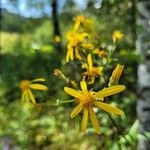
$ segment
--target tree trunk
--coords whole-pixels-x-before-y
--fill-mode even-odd
[[[131,9],[131,15],[132,15],[131,28],[133,34],[133,41],[136,41],[137,35],[136,35],[136,14],[137,14],[136,4],[137,0],[132,0],[132,9]],[[136,45],[134,44],[134,50],[136,48]],[[134,42],[135,43],[135,42]]]
[[[137,115],[140,123],[139,134],[143,135],[143,139],[141,135],[138,141],[138,150],[150,150],[150,141],[145,135],[146,132],[150,132],[150,1],[148,0],[142,0],[138,2],[137,6],[139,14],[138,18],[137,19],[137,23],[139,27],[138,29],[139,29],[137,33],[137,42],[136,47],[137,45],[137,50],[139,50],[143,59],[143,63],[139,64],[138,71],[138,89],[139,99],[137,105]]]
[[[52,0],[51,4],[52,6],[52,19],[53,23],[54,35],[54,40],[56,36],[57,36],[61,37],[59,25],[58,15],[57,8],[57,0]],[[56,46],[58,53],[62,53],[62,49],[61,42],[57,43],[56,42]]]

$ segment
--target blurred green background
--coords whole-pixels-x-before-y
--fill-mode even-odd
[[[0,50],[0,145],[0,149],[9,148],[15,150],[35,149],[38,150],[42,149],[47,150],[96,150],[100,149],[109,150],[117,150],[136,149],[138,123],[136,120],[136,115],[135,106],[137,98],[136,91],[136,83],[137,79],[136,75],[137,69],[137,65],[140,59],[135,49],[136,31],[135,18],[136,16],[134,0],[85,0],[81,1],[65,0],[58,0],[57,3],[59,25],[62,38],[61,44],[62,48],[61,54],[57,44],[54,41],[53,34],[52,13],[51,15],[52,8],[50,0],[36,0],[32,1],[14,0],[4,0],[2,3],[1,13]],[[95,135],[90,125],[86,134],[80,133],[80,126],[81,118],[70,119],[70,112],[74,106],[73,104],[65,104],[56,106],[56,99],[65,100],[70,98],[64,93],[63,88],[67,84],[62,80],[53,75],[53,70],[60,67],[67,76],[71,70],[64,69],[69,66],[65,64],[66,46],[66,33],[70,28],[73,22],[73,18],[80,14],[92,18],[95,20],[94,30],[100,35],[100,42],[108,48],[112,46],[112,34],[114,30],[121,30],[125,35],[118,45],[118,51],[116,55],[117,59],[115,65],[110,69],[113,69],[117,62],[125,65],[123,75],[120,81],[120,84],[126,84],[126,91],[118,95],[112,97],[109,101],[114,103],[124,110],[125,114],[124,117],[112,116],[121,130],[121,134],[117,130],[112,123],[109,117],[103,113],[99,113],[98,117],[100,121],[102,135]],[[21,80],[26,79],[32,80],[39,77],[44,77],[46,80],[46,84],[49,88],[48,93],[42,92],[36,93],[36,101],[44,104],[40,110],[38,104],[36,111],[35,109],[28,111],[20,102],[21,92],[18,86]],[[129,143],[127,143],[121,135],[123,133],[126,137]]]

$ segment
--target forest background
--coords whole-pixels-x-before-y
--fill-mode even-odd
[[[75,1],[71,0],[57,1],[57,7],[58,11],[56,15],[58,19],[61,39],[61,47],[55,40],[52,12],[53,8],[52,1],[46,0],[42,1],[40,0],[30,1],[26,0],[25,4],[20,0],[8,0],[2,1],[1,16],[1,34],[0,65],[0,138],[0,150],[3,147],[10,147],[13,149],[44,149],[79,150],[107,149],[116,150],[122,148],[136,149],[138,136],[137,132],[138,124],[136,113],[136,108],[137,94],[136,90],[137,84],[137,68],[140,58],[135,46],[136,36],[136,15],[135,0],[95,0]],[[126,85],[126,91],[118,95],[111,98],[110,102],[113,102],[123,109],[126,114],[122,117],[113,116],[115,123],[120,127],[120,132],[113,124],[109,117],[104,114],[98,114],[102,123],[101,130],[102,134],[96,135],[89,126],[87,134],[83,134],[79,132],[79,126],[80,118],[72,120],[69,116],[71,110],[73,106],[72,104],[66,104],[56,105],[57,100],[65,100],[69,99],[63,88],[67,83],[54,75],[54,69],[60,68],[67,77],[72,71],[66,63],[65,58],[67,50],[66,45],[66,34],[70,29],[74,19],[78,15],[83,15],[94,19],[95,23],[94,29],[100,36],[100,42],[109,49],[113,46],[112,39],[112,33],[116,30],[121,31],[124,35],[118,45],[118,49],[115,62],[112,68],[114,68],[118,62],[124,65],[123,75],[119,83]],[[31,80],[43,76],[46,80],[46,84],[49,88],[48,92],[36,93],[38,103],[35,109],[29,111],[21,105],[21,92],[18,85],[25,78]],[[71,79],[74,80],[74,74]],[[125,136],[127,141],[122,137]],[[107,74],[111,74],[112,70]],[[41,103],[43,104],[41,108]]]

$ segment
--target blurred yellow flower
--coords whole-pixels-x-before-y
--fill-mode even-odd
[[[79,33],[74,31],[70,31],[69,33],[68,31],[67,38],[69,42],[67,46],[67,50],[68,48],[66,58],[66,62],[69,62],[70,58],[72,61],[74,58],[74,53],[75,51],[75,55],[77,59],[82,59],[82,58],[79,51],[82,47],[83,48],[88,49],[86,48],[91,49],[94,47],[92,46],[94,45],[90,44],[83,43],[86,37],[90,37],[89,36],[88,34],[84,32],[85,33]]]
[[[84,31],[89,32],[91,32],[93,23],[93,20],[92,19],[88,19],[81,15],[80,15],[76,17],[75,20],[74,28],[73,28],[75,31],[79,29],[79,27],[82,27]]]
[[[120,31],[119,30],[115,30],[112,35],[113,42],[115,42],[123,38],[124,34]]]
[[[46,80],[42,78],[37,78],[39,79],[31,80],[33,81],[25,80],[21,81],[20,85],[19,86],[22,91],[22,95],[21,100],[24,105],[24,103],[28,104],[32,104],[30,103],[34,104],[36,103],[35,98],[31,90],[31,89],[36,90],[42,90],[44,91],[48,89],[45,85],[39,84],[35,82],[43,82]]]
[[[81,126],[82,131],[85,132],[87,127],[88,120],[88,116],[90,116],[90,118],[92,125],[94,128],[96,132],[96,133],[100,134],[100,130],[99,123],[96,116],[94,111],[93,108],[95,106],[107,112],[112,113],[119,115],[121,115],[125,113],[121,110],[117,108],[112,106],[109,104],[103,103],[102,100],[105,96],[106,97],[116,94],[125,90],[125,86],[123,85],[118,85],[107,88],[104,89],[98,92],[94,92],[90,90],[89,92],[87,89],[87,85],[85,81],[84,80],[80,82],[81,90],[82,91],[78,90],[78,91],[68,87],[64,87],[64,91],[75,98],[77,100],[78,104],[73,110],[71,113],[71,118],[73,118],[81,112],[81,110],[83,110],[83,114]]]
[[[74,30],[77,30],[79,28],[80,24],[84,22],[85,21],[85,17],[81,15],[77,16],[75,19]]]
[[[122,74],[122,73],[124,66],[119,64],[117,64],[116,68],[113,70],[112,75],[110,78],[109,82],[109,86],[117,84]]]
[[[97,55],[102,58],[106,58],[107,56],[107,52],[105,50],[101,50],[98,48],[97,48],[93,50],[93,53]]]
[[[56,35],[54,38],[54,39],[56,43],[60,43],[61,41],[61,40],[60,36]]]
[[[93,62],[91,54],[88,54],[87,59],[87,64],[84,64],[84,66],[86,69],[87,70],[84,74],[90,78],[92,82],[90,83],[94,83],[95,77],[97,77],[101,75],[102,75],[103,67],[99,66],[100,67],[93,67]]]

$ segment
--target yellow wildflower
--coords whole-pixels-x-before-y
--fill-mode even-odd
[[[97,77],[101,75],[102,75],[103,67],[99,66],[101,67],[93,67],[93,63],[91,54],[88,54],[87,59],[87,64],[84,64],[85,67],[87,71],[86,70],[85,75],[89,77],[90,79],[91,77],[92,82],[90,83],[94,83],[95,77]]]
[[[61,40],[60,36],[56,35],[54,38],[54,39],[56,43],[60,43],[61,41]]]
[[[31,80],[33,81],[25,80],[21,81],[20,86],[19,86],[22,91],[22,95],[21,99],[22,103],[32,104],[30,103],[34,104],[36,103],[35,98],[31,90],[31,89],[36,90],[42,90],[44,91],[48,89],[45,85],[39,84],[35,82],[43,82],[46,80],[42,78],[37,78],[39,79]]]
[[[75,30],[77,30],[79,28],[80,24],[84,22],[85,21],[85,17],[81,15],[79,17],[78,15],[75,19],[74,31]]]
[[[119,30],[115,30],[112,35],[113,42],[115,42],[123,38],[124,34],[120,31]]]
[[[73,28],[75,31],[79,29],[80,25],[81,26],[83,30],[87,32],[91,32],[93,23],[93,20],[92,19],[88,19],[81,15],[79,17],[78,15],[75,19],[75,21],[74,28]]]
[[[104,50],[102,50],[98,48],[97,48],[93,50],[93,53],[97,55],[102,58],[106,58],[107,56],[107,52]]]
[[[95,106],[107,112],[112,113],[119,115],[123,115],[121,114],[125,113],[121,110],[117,108],[103,102],[102,103],[102,98],[110,96],[118,93],[126,89],[124,85],[118,85],[107,88],[104,89],[98,92],[94,92],[90,90],[89,92],[87,89],[87,85],[85,81],[81,81],[80,83],[81,89],[83,91],[78,90],[78,91],[68,87],[64,87],[64,91],[75,98],[77,100],[78,104],[73,110],[71,113],[71,118],[73,118],[81,112],[81,110],[83,110],[83,114],[81,126],[82,131],[85,132],[85,131],[87,127],[88,120],[88,116],[90,116],[90,119],[93,126],[96,132],[96,133],[100,134],[100,130],[99,123],[96,116],[94,111],[93,108]]]
[[[117,84],[122,74],[122,73],[124,66],[123,65],[117,64],[117,65],[113,72],[112,71],[112,76],[110,77],[109,86]]]
[[[86,33],[78,33],[74,31],[70,31],[67,35],[67,38],[69,42],[67,46],[68,51],[67,52],[66,58],[66,62],[69,62],[69,59],[73,60],[74,58],[74,51],[75,53],[76,58],[81,59],[83,58],[81,56],[79,50],[83,48],[88,49],[86,48],[91,49],[93,48],[93,45],[84,43],[83,42],[86,37],[88,37],[90,36]]]

